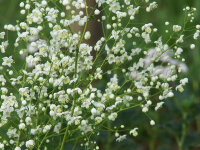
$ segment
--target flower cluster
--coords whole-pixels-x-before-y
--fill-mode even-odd
[[[25,19],[15,25],[5,25],[4,30],[6,31],[0,33],[0,39],[1,41],[0,48],[2,56],[0,68],[1,101],[0,106],[0,126],[6,130],[6,139],[3,135],[0,139],[0,149],[13,149],[17,150],[26,149],[51,149],[46,143],[52,140],[59,140],[58,149],[62,150],[65,143],[70,137],[75,139],[82,135],[82,137],[95,134],[99,135],[99,131],[104,128],[103,124],[106,122],[112,122],[116,120],[120,112],[137,107],[140,108],[141,112],[148,113],[149,110],[156,111],[164,104],[164,100],[174,96],[174,90],[183,91],[184,85],[188,82],[188,78],[180,79],[178,74],[187,70],[182,54],[184,50],[182,44],[185,40],[184,35],[184,31],[189,30],[187,25],[193,22],[196,9],[187,7],[184,10],[186,14],[184,25],[169,25],[169,23],[165,23],[170,29],[174,36],[165,41],[163,36],[158,34],[159,30],[151,23],[137,24],[137,13],[149,13],[158,7],[157,2],[150,2],[147,0],[138,4],[133,4],[133,0],[124,0],[123,4],[118,0],[96,0],[98,8],[90,8],[87,4],[86,0],[59,0],[59,2],[42,0],[43,1],[31,0],[27,0],[20,3],[21,13]],[[89,45],[87,41],[93,37],[87,29],[88,22],[102,13],[100,21],[103,25],[104,35],[98,40],[94,46]],[[118,142],[123,140],[128,136],[128,132],[120,136],[120,130],[116,128],[110,129],[114,132]],[[18,34],[14,43],[10,43],[6,38],[11,30]],[[72,28],[75,24],[84,27],[83,32],[74,32]],[[134,127],[129,131],[130,135],[137,136],[139,131],[138,127]],[[15,55],[7,55],[10,45],[15,45]],[[200,25],[197,25],[195,33],[193,35],[194,40],[198,40]],[[20,54],[23,63],[20,64],[15,57]],[[150,118],[150,125],[155,125],[155,121]],[[172,83],[177,81],[181,83],[175,87]],[[100,149],[93,141],[94,149]],[[15,64],[22,67],[19,69],[15,69]],[[195,48],[195,44],[190,44],[191,49]],[[90,145],[88,140],[84,146]],[[103,11],[110,11],[108,14]]]

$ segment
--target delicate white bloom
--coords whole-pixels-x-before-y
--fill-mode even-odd
[[[101,118],[103,117],[96,117],[95,120],[97,123],[101,123],[103,119]]]
[[[142,109],[142,113],[143,111],[144,113],[148,111],[148,107],[143,107]]]
[[[25,128],[25,124],[24,123],[20,123],[19,126],[19,127],[20,130],[24,130]]]
[[[116,140],[118,142],[124,141],[125,140],[127,135],[121,135],[123,136],[119,136]]]
[[[26,147],[29,148],[33,147],[34,145],[34,141],[32,140],[28,140],[30,141],[26,141]]]
[[[147,12],[149,12],[157,8],[158,5],[157,2],[153,2],[151,3],[150,3],[148,7],[146,9]]]
[[[155,125],[155,121],[153,120],[151,120],[150,122],[150,126],[151,124],[152,126]]]
[[[20,12],[23,16],[26,12],[25,10],[21,10]]]
[[[117,113],[113,113],[109,115],[108,118],[110,120],[114,121],[116,119],[117,115]]]
[[[57,135],[60,131],[61,127],[61,123],[57,123],[59,124],[55,125],[54,130],[55,133],[56,131]]]
[[[177,90],[182,93],[184,90],[183,86],[182,85],[178,85],[176,88],[176,90]]]
[[[170,92],[166,95],[169,97],[173,97],[174,96],[173,92]]]
[[[183,51],[183,49],[181,48],[177,48],[175,55],[180,55]]]
[[[160,108],[161,108],[164,103],[165,102],[161,102],[157,103],[157,104],[155,108],[155,112],[156,111]]]
[[[33,22],[38,24],[42,23],[43,20],[42,13],[38,8],[36,8],[32,10],[32,14],[31,12],[27,17],[29,23],[32,24]]]
[[[22,96],[27,96],[29,91],[29,88],[27,87],[23,87],[25,88],[21,88],[20,87],[19,92]]]
[[[188,78],[185,78],[181,80],[180,79],[180,83],[183,85],[187,84],[188,82]]]
[[[195,47],[195,44],[191,44],[190,47],[192,49],[196,48]]]
[[[5,33],[6,32],[0,32],[0,39],[4,39]]]
[[[5,53],[5,51],[9,44],[8,45],[8,41],[4,41],[6,42],[2,42],[0,46],[1,53]]]
[[[4,29],[12,31],[15,31],[16,28],[14,28],[16,27],[10,24],[9,25],[5,25],[4,28]]]
[[[46,125],[43,129],[43,133],[45,133],[49,131],[51,129],[51,125]]]
[[[173,25],[173,30],[174,32],[178,32],[183,28],[181,26],[177,25]]]
[[[91,38],[91,34],[88,30],[85,34],[84,38],[87,40],[89,40]]]
[[[8,57],[3,57],[3,61],[2,65],[5,66],[11,67],[11,65],[13,62],[12,56]]]
[[[130,135],[135,136],[139,135],[138,134],[137,130],[139,129],[137,128],[133,128],[135,129],[130,130],[129,134],[130,132]]]
[[[32,121],[30,117],[26,117],[25,121],[27,125],[31,124],[31,120]]]
[[[47,4],[47,1],[46,0],[42,0],[41,6],[42,5],[44,8]]]
[[[13,150],[21,150],[21,148],[19,147],[17,147]]]
[[[98,111],[94,108],[93,109],[92,107],[91,112],[94,116],[97,112]]]
[[[197,40],[200,34],[200,31],[198,29],[193,36],[194,39]]]
[[[21,7],[24,7],[24,2],[22,2],[18,5]]]
[[[121,6],[120,8],[120,3],[118,2],[112,2],[110,5],[109,10],[113,12],[114,13],[115,13],[120,10]]]
[[[30,8],[30,4],[26,4],[25,7],[25,9],[29,10]]]
[[[4,144],[0,143],[0,149],[4,149]]]
[[[168,24],[169,26],[169,22],[165,22],[166,27]]]
[[[145,43],[150,43],[151,42],[150,35],[145,32],[142,33],[142,36],[144,39],[145,40]],[[148,33],[150,30],[148,30]],[[148,28],[149,29],[149,28]]]
[[[99,15],[100,13],[100,12],[97,8],[94,12],[95,15]]]
[[[196,25],[196,29],[200,29],[200,25]]]

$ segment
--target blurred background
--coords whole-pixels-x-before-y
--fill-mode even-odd
[[[114,134],[102,131],[100,135],[97,140],[101,150],[162,150],[200,150],[200,46],[200,42],[196,41],[196,47],[193,51],[189,48],[189,44],[186,43],[184,49],[184,53],[186,60],[186,64],[188,67],[187,73],[181,75],[189,78],[189,84],[185,87],[185,91],[180,94],[176,93],[174,98],[167,100],[163,108],[159,112],[150,112],[149,115],[154,119],[157,124],[153,127],[149,125],[149,118],[143,114],[138,109],[131,110],[121,113],[118,119],[114,125],[119,126],[122,124],[124,124],[126,128],[131,128],[134,126],[140,126],[139,135],[136,137],[128,137],[127,140],[120,143],[117,143],[115,140]],[[146,23],[153,22],[165,35],[165,30],[166,26],[164,25],[165,21],[169,21],[171,25],[172,24],[181,24],[184,17],[182,9],[187,6],[192,6],[197,8],[198,12],[197,11],[196,21],[200,23],[200,0],[156,0],[160,7],[148,16],[141,16],[142,20],[144,19]],[[19,13],[19,9],[18,5],[20,1],[18,0],[0,0],[0,33],[3,29],[4,24],[16,24],[16,20],[21,19]],[[14,41],[15,36],[10,33],[10,38]],[[66,148],[72,149],[69,144]],[[74,149],[79,149],[77,144],[77,147]]]

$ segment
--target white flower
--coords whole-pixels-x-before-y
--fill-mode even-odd
[[[169,22],[165,22],[166,27],[168,24],[169,26]]]
[[[166,95],[169,97],[173,97],[174,96],[173,92],[170,92]]]
[[[42,4],[43,8],[44,7],[47,5],[47,1],[45,0],[43,0],[41,4]]]
[[[26,141],[26,147],[29,148],[33,147],[34,145],[34,141],[32,140],[28,140],[30,141]]]
[[[25,124],[24,123],[20,123],[19,126],[19,127],[20,130],[24,130],[25,128]]]
[[[101,118],[103,117],[96,117],[95,120],[97,123],[101,123],[103,119]]]
[[[18,5],[21,7],[24,7],[24,2],[22,2]]]
[[[111,25],[109,24],[106,25],[107,29],[111,29]]]
[[[195,47],[195,44],[191,44],[190,47],[192,49],[196,48]]]
[[[178,32],[183,28],[181,26],[177,25],[173,25],[173,30],[174,32]]]
[[[153,120],[151,120],[150,122],[150,126],[151,124],[152,126],[155,125],[155,121]]]
[[[108,118],[110,120],[114,121],[117,117],[117,113],[113,113],[109,115]]]
[[[44,133],[48,132],[51,128],[51,125],[46,125],[43,130],[43,134]]]
[[[178,85],[176,88],[177,91],[178,89],[180,93],[181,91],[181,94],[184,90],[183,86],[182,85]]]
[[[2,65],[4,66],[8,66],[11,67],[11,65],[13,62],[12,56],[8,57],[3,57],[3,61]]]
[[[2,42],[0,46],[0,49],[2,53],[5,53],[5,51],[9,44],[8,45],[8,41],[4,41],[6,42]]]
[[[94,116],[97,112],[98,111],[94,108],[93,109],[92,107],[91,112]]]
[[[182,35],[177,39],[176,43],[183,43],[183,41],[184,35]]]
[[[9,25],[5,25],[4,28],[4,29],[12,31],[15,31],[15,26],[14,26],[10,24]]]
[[[59,134],[61,127],[61,123],[57,123],[59,124],[55,125],[54,129],[54,133],[55,131],[58,135]]]
[[[99,15],[100,13],[100,12],[97,8],[94,12],[95,15]]]
[[[20,12],[23,16],[26,12],[23,8]]]
[[[193,36],[194,39],[197,40],[200,34],[200,31],[198,29]]]
[[[155,108],[155,112],[156,111],[160,108],[161,108],[164,103],[165,102],[161,102],[157,103],[157,104]]]
[[[158,5],[157,2],[154,2],[150,3],[150,4],[146,9],[147,12],[153,11],[152,10],[157,8]]]
[[[183,78],[185,79],[180,80],[180,82],[182,85],[186,85],[184,84],[188,83],[188,78]]]
[[[4,39],[5,33],[6,32],[1,32],[0,35],[0,39]]]
[[[13,150],[21,150],[21,148],[19,147],[17,147]]]
[[[137,136],[138,134],[137,130],[139,129],[137,127],[135,128],[131,130],[130,130],[129,134],[130,132],[130,135]]]
[[[25,124],[30,124],[31,122],[31,118],[30,117],[26,117],[25,122],[27,123]]]
[[[116,13],[119,9],[120,11],[120,3],[118,2],[111,2],[109,9],[111,11],[114,13]]]
[[[142,112],[147,112],[148,111],[148,107],[143,107],[142,110]]]
[[[175,55],[180,55],[183,51],[183,49],[181,48],[177,48]]]
[[[38,57],[33,57],[32,55],[28,55],[30,56],[26,57],[26,62],[27,62],[29,67],[32,67],[36,65],[40,60],[40,58]]]
[[[36,8],[32,10],[32,14],[31,12],[27,17],[27,21],[31,24],[32,24],[32,22],[39,24],[41,24],[43,20],[42,13],[39,9],[40,8]]]
[[[196,29],[200,29],[200,25],[196,25]]]
[[[30,4],[26,4],[25,7],[25,9],[29,10],[30,8]]]
[[[91,34],[88,30],[85,34],[84,38],[87,40],[89,40],[91,38]]]
[[[29,88],[27,87],[23,87],[25,88],[20,88],[19,91],[20,95],[25,96],[27,96],[29,91]]]
[[[121,135],[123,136],[119,136],[116,140],[118,142],[124,141],[125,140],[127,135]]]
[[[0,149],[4,149],[4,144],[0,143]]]
[[[145,32],[142,33],[142,38],[144,38],[145,42],[146,43],[150,43],[151,42],[150,35]],[[148,31],[149,33],[149,30]]]

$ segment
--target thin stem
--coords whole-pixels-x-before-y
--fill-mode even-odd
[[[75,66],[75,79],[77,76],[78,60],[79,48],[81,43],[82,43],[84,36],[85,35],[88,23],[89,16],[88,13],[87,4],[86,0],[85,1],[85,7],[87,18],[83,33],[81,37],[81,39],[77,50],[76,51]],[[65,132],[61,146],[60,150],[63,150],[64,144],[66,140],[69,128],[69,125],[68,125],[65,131]],[[76,98],[75,98],[72,110],[71,112],[71,116],[73,116],[74,111],[76,104]]]
[[[182,130],[180,139],[178,139],[178,146],[179,150],[183,150],[183,147],[185,139],[187,132],[187,126],[185,122],[183,122],[182,126]],[[186,119],[186,115],[184,112],[183,117],[184,121]]]
[[[78,49],[76,49],[76,53],[75,64],[75,79],[77,76],[77,71],[78,57],[80,44],[81,44],[85,35],[88,23],[89,16],[88,13],[87,4],[86,0],[85,1],[85,7],[87,18],[83,33],[82,34],[78,47]]]
[[[108,132],[108,136],[106,146],[106,150],[110,150],[111,149],[110,145],[111,146],[112,139],[111,134],[112,133]],[[111,128],[111,122],[109,120],[107,123],[107,127],[110,128]]]
[[[19,145],[20,135],[21,133],[19,129],[18,133],[18,137],[16,147]]]

